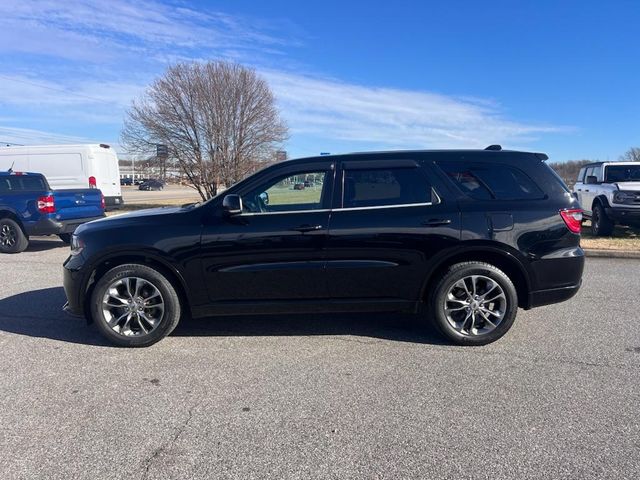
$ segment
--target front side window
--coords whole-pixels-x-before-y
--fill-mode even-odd
[[[472,165],[459,162],[440,162],[439,165],[453,182],[466,194],[470,197],[479,200],[513,200],[536,199],[544,198],[544,194],[536,184],[523,172],[516,168],[504,165],[494,164],[478,164]]]
[[[417,168],[385,168],[387,169],[353,170],[345,170],[343,178],[343,195],[342,204],[343,208],[351,208],[419,204],[432,202],[432,187],[422,173]]]
[[[258,213],[291,212],[307,210],[315,210],[323,208],[325,185],[328,171],[315,171],[306,171],[275,178],[256,188],[242,196],[243,206],[243,211],[249,213]]]

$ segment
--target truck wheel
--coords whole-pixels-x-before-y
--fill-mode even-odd
[[[9,218],[0,218],[0,252],[5,253],[18,253],[24,251],[28,246],[28,239],[20,226],[13,220]]]
[[[607,215],[603,207],[600,203],[596,203],[593,208],[591,222],[591,228],[593,236],[609,236],[612,234],[615,224]]]
[[[429,303],[431,318],[437,329],[450,340],[459,345],[485,345],[501,338],[512,326],[516,318],[518,303],[516,290],[512,282],[506,274],[494,266],[483,262],[463,262],[451,266],[434,289]]]
[[[144,347],[152,345],[171,333],[178,323],[181,315],[181,305],[176,291],[167,278],[155,269],[139,264],[125,264],[109,270],[97,283],[91,296],[91,309],[92,317],[101,333],[115,345],[127,347]]]
[[[58,237],[66,244],[70,244],[71,242],[71,240],[72,234],[68,233],[62,233],[64,234],[59,234]]]

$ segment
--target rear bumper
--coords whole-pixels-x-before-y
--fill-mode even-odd
[[[526,308],[532,308],[545,305],[562,302],[569,299],[575,295],[581,286],[585,259],[583,250],[579,247],[571,247],[571,248],[559,251],[538,260],[532,264],[532,270],[534,282],[528,294]]]
[[[122,196],[105,196],[105,207],[110,210],[117,209],[119,209],[124,203]]]
[[[528,305],[531,308],[562,302],[570,299],[576,294],[581,286],[583,280],[581,280],[575,285],[567,286],[563,287],[529,292]]]
[[[93,220],[99,219],[104,217],[104,215],[96,217],[91,217],[59,221],[54,219],[45,217],[41,218],[35,223],[26,223],[25,226],[26,233],[29,235],[54,235],[74,232],[78,226]]]
[[[616,208],[606,207],[605,211],[608,217],[613,220],[621,222],[627,221],[632,222],[640,222],[640,208]]]

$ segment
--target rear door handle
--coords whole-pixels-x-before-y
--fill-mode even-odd
[[[422,222],[423,227],[424,226],[434,226],[447,225],[451,223],[451,219],[430,219]]]
[[[584,190],[585,192],[589,192],[589,190],[587,189]]]
[[[306,232],[317,231],[323,229],[322,225],[313,225],[305,224],[293,228],[291,229],[302,233]]]

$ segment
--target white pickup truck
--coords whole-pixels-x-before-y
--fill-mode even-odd
[[[588,164],[581,168],[574,189],[574,193],[584,210],[584,217],[591,219],[592,233],[597,236],[606,236],[611,234],[616,222],[623,225],[640,224],[640,162],[599,162]]]

